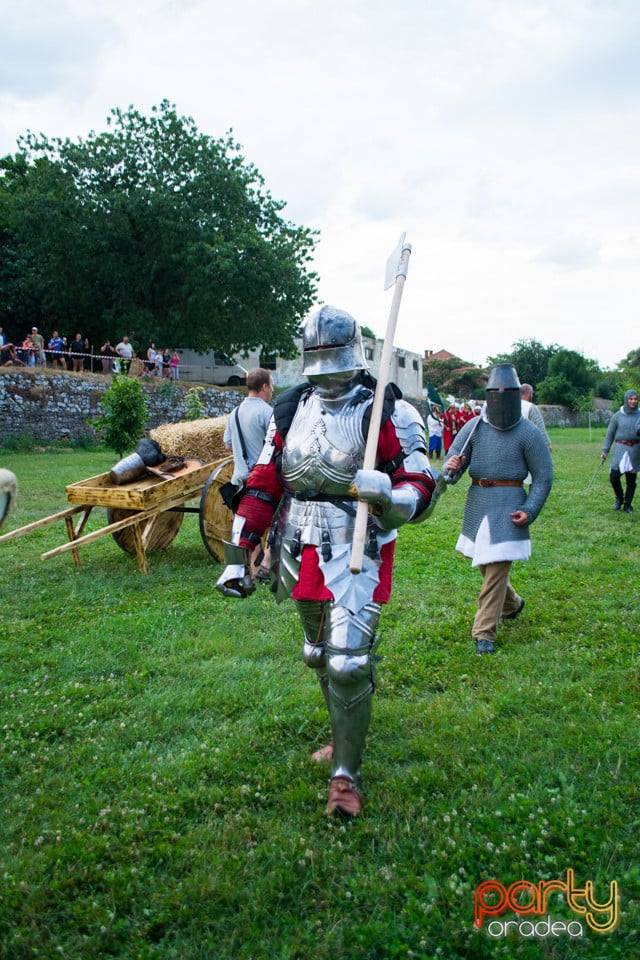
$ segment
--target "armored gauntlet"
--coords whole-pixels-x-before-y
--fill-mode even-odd
[[[376,470],[358,470],[354,480],[354,485],[358,498],[370,504],[372,508],[372,513],[381,529],[392,530],[411,520],[416,512],[421,501],[416,489],[409,484],[394,488],[388,475]]]

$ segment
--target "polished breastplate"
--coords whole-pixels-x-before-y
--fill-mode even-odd
[[[314,491],[334,496],[347,495],[356,472],[363,464],[365,444],[362,427],[364,414],[371,392],[365,388],[359,387],[338,404],[334,401],[330,404],[314,393],[297,411],[288,433],[282,460],[282,474],[287,490],[294,493]]]

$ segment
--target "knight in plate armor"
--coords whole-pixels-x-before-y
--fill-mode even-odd
[[[361,763],[374,693],[377,628],[382,605],[390,598],[395,542],[399,525],[425,520],[435,505],[437,472],[428,465],[423,419],[391,383],[386,390],[374,470],[362,470],[375,384],[367,369],[360,328],[352,315],[325,304],[307,320],[303,330],[303,371],[308,380],[278,396],[261,456],[251,474],[234,519],[231,544],[225,545],[227,565],[216,587],[227,596],[245,597],[254,590],[246,558],[270,526],[272,588],[278,602],[290,597],[296,604],[304,635],[303,661],[315,670],[329,714],[333,741],[315,756],[331,758],[331,775],[327,813],[355,817],[362,808]],[[356,574],[350,572],[350,557],[358,498],[368,503],[370,511],[362,570]]]

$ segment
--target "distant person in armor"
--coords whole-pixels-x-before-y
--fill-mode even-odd
[[[486,404],[482,414],[466,424],[456,437],[444,466],[445,477],[454,484],[468,468],[471,481],[466,501],[462,529],[456,547],[482,574],[483,582],[472,630],[476,651],[479,655],[495,653],[495,641],[498,624],[502,621],[516,619],[524,609],[525,601],[512,587],[509,578],[512,561],[528,560],[531,554],[529,528],[540,512],[550,492],[553,476],[553,467],[545,437],[521,412],[520,385],[515,368],[510,364],[498,364],[491,370],[486,389]],[[526,492],[523,484],[529,473],[532,484]]]
[[[640,468],[640,411],[638,407],[638,393],[634,388],[625,392],[623,405],[613,415],[609,423],[604,442],[601,457],[602,463],[606,460],[609,450],[613,447],[610,466],[610,482],[615,494],[614,511],[622,509],[628,514],[633,512],[632,503],[636,489],[637,473]],[[623,491],[621,479],[624,474],[625,480],[625,490]]]
[[[232,526],[232,544],[226,544],[227,565],[216,586],[226,596],[245,597],[255,589],[249,569],[249,555],[271,523],[271,583],[278,602],[290,596],[295,601],[304,633],[303,660],[315,670],[329,712],[332,740],[313,757],[332,761],[327,813],[353,817],[362,810],[361,761],[370,718],[375,681],[374,656],[381,605],[388,601],[391,590],[396,528],[407,522],[420,522],[432,511],[437,473],[430,468],[426,453],[424,424],[416,410],[406,402],[393,384],[387,388],[377,449],[376,470],[362,470],[375,384],[366,369],[360,327],[352,316],[326,304],[308,319],[303,329],[303,371],[308,381],[278,396],[262,452],[251,474]],[[358,498],[371,505],[362,571],[353,575],[349,566]]]

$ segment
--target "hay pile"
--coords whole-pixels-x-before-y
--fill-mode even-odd
[[[224,445],[223,437],[229,415],[213,418],[204,418],[192,421],[186,421],[173,424],[163,424],[150,431],[151,438],[156,441],[167,456],[177,456],[200,459],[204,463],[210,463],[231,455]]]

